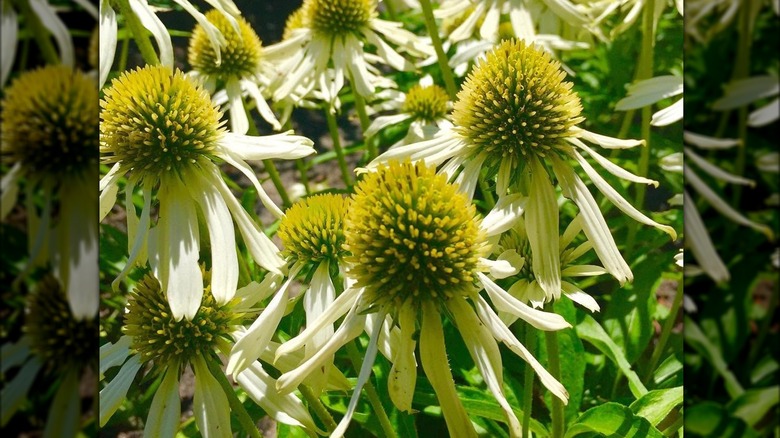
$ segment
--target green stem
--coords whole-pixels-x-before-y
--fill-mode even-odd
[[[42,23],[38,16],[33,12],[28,0],[16,1],[16,6],[19,8],[20,12],[25,18],[26,25],[32,34],[41,52],[43,58],[47,64],[60,64],[60,59],[58,54],[51,39],[50,32]]]
[[[731,81],[742,79],[748,77],[750,71],[752,34],[751,30],[752,24],[751,2],[745,2],[740,6],[739,16],[738,43],[735,66]],[[737,109],[738,119],[738,137],[741,141],[737,148],[737,155],[734,172],[737,175],[744,175],[746,163],[747,141],[748,127],[747,123],[748,113],[748,107],[744,106]],[[735,185],[731,204],[738,207],[742,192],[742,185]],[[732,229],[736,229],[736,225],[731,225]]]
[[[388,438],[395,438],[396,434],[394,429],[384,408],[377,392],[370,379],[368,379],[364,386],[370,403],[383,431]],[[346,344],[347,353],[355,371],[359,373],[362,366],[362,357],[354,340]]]
[[[481,173],[478,179],[478,183],[483,196],[489,210],[493,208],[496,202],[492,192],[489,188],[488,184],[484,177],[484,173]]]
[[[345,184],[348,188],[352,186],[352,178],[345,159],[344,152],[342,148],[335,116],[330,112],[329,108],[325,108],[324,110],[326,117],[328,127],[333,143],[334,150],[335,150],[338,162],[342,175]]]
[[[430,36],[437,55],[438,62],[449,97],[454,102],[457,97],[457,89],[452,71],[448,63],[447,56],[443,49],[442,42],[440,38],[438,26],[436,25],[430,0],[419,0],[422,7],[427,29]]]
[[[530,422],[533,403],[533,388],[535,372],[529,364],[525,364],[523,394],[523,410],[522,433],[522,437],[529,437]],[[536,331],[531,329],[530,325],[525,325],[525,342],[523,343],[532,356],[535,350],[536,338]]]
[[[128,0],[114,0],[125,20],[126,25],[131,32],[141,54],[145,62],[150,65],[159,65],[160,61],[154,48],[147,35],[147,31],[143,26],[139,19],[132,10]]]
[[[295,164],[300,176],[300,182],[304,187],[306,195],[311,194],[308,177],[306,165],[305,161],[301,158],[295,160]]]
[[[336,428],[337,424],[331,415],[309,386],[301,384],[298,388],[308,403],[310,408],[312,408],[317,416],[323,423],[328,433],[332,433]]]
[[[266,170],[270,177],[281,198],[284,207],[288,208],[292,205],[288,194],[281,179],[279,172],[272,160],[267,159],[262,161]]]
[[[210,372],[219,383],[227,397],[232,413],[235,414],[244,431],[252,438],[261,438],[262,434],[258,430],[256,425],[236,395],[235,389],[230,383],[221,368],[216,362],[210,358],[204,358]]]
[[[650,359],[645,378],[645,382],[649,386],[655,369],[665,349],[669,337],[677,319],[677,315],[683,301],[683,281],[681,277],[678,281],[678,287],[673,302],[663,326],[659,339]]]
[[[367,114],[367,109],[365,99],[363,96],[354,89],[354,83],[353,76],[350,72],[350,80],[353,86],[353,94],[355,102],[355,108],[360,121],[361,129],[364,139],[364,143],[367,149],[367,157],[366,162],[369,162],[377,156],[377,148],[371,138],[365,136],[365,133],[370,125],[370,120]]]
[[[548,331],[544,333],[546,339],[549,373],[560,382],[561,376],[559,357],[560,352],[557,337],[557,333],[553,331]],[[551,398],[552,406],[551,419],[552,417],[552,423],[551,438],[560,438],[564,436],[564,409],[562,401],[553,395]]]
[[[129,53],[129,41],[130,41],[129,37],[123,38],[123,41],[120,56],[118,67],[118,71],[122,72],[126,69]]]
[[[397,21],[397,11],[395,10],[395,6],[392,1],[393,0],[387,0],[382,3],[384,4],[390,20],[394,22]]]

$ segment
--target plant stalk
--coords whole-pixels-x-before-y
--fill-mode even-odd
[[[333,143],[334,150],[335,150],[340,170],[345,184],[348,188],[352,186],[352,178],[348,167],[346,161],[342,147],[335,116],[330,112],[329,108],[324,108],[328,127]]]
[[[384,432],[386,437],[391,438],[396,438],[396,433],[383,406],[376,390],[370,378],[368,379],[364,386],[367,396],[381,427]],[[359,373],[362,366],[362,359],[355,340],[346,344],[347,353],[355,371]]]
[[[553,331],[546,331],[545,336],[547,347],[548,364],[551,375],[559,381],[561,378],[561,373],[559,357],[560,352],[557,337],[557,333]],[[564,409],[562,401],[553,395],[551,396],[552,410],[551,415],[552,423],[551,438],[562,438],[564,435]]]
[[[147,35],[147,31],[131,8],[128,0],[114,0],[125,20],[126,25],[131,32],[141,54],[145,62],[150,65],[159,65],[160,61],[154,48]]]
[[[446,53],[444,52],[441,39],[439,35],[439,30],[434,18],[430,0],[419,0],[422,7],[428,33],[431,37],[432,43],[436,52],[439,66],[442,74],[446,89],[451,101],[455,101],[457,97],[457,89],[452,71],[449,65]]]

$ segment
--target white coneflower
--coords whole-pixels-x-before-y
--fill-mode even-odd
[[[62,282],[74,315],[78,318],[89,318],[96,314],[98,307],[98,275],[97,270],[98,230],[94,218],[97,213],[93,185],[97,176],[98,96],[94,81],[83,73],[64,66],[50,66],[20,74],[6,90],[2,105],[2,141],[0,145],[4,161],[11,166],[0,184],[2,194],[0,219],[4,219],[16,202],[19,181],[25,179],[25,202],[28,221],[29,252],[30,260],[25,275],[34,265],[50,262],[56,276]],[[35,200],[38,193],[42,194],[43,201],[40,213]]]
[[[584,6],[594,18],[594,24],[599,25],[607,21],[615,21],[616,24],[610,26],[609,32],[610,38],[614,38],[633,27],[650,0],[592,0],[585,2]],[[661,2],[655,1],[653,8],[654,17],[653,22],[654,28],[660,19],[668,2]],[[684,13],[682,0],[674,0],[674,6],[681,17]],[[617,16],[618,20],[607,20],[612,16]]]
[[[507,261],[492,261],[483,257],[489,253],[487,238],[490,233],[477,217],[474,205],[441,175],[423,164],[391,163],[367,174],[356,186],[346,223],[347,276],[355,282],[338,297],[319,319],[308,325],[302,333],[278,347],[277,358],[308,344],[321,329],[347,314],[339,328],[324,346],[297,368],[282,375],[277,384],[282,392],[291,391],[311,373],[318,369],[344,344],[361,333],[368,318],[372,320],[369,344],[347,412],[333,435],[342,436],[355,410],[361,389],[368,378],[377,352],[377,341],[388,316],[401,335],[391,339],[390,358],[393,364],[388,381],[390,397],[400,410],[411,412],[417,371],[415,353],[417,341],[422,366],[438,397],[451,436],[475,436],[476,432],[456,393],[444,342],[442,315],[447,315],[458,329],[488,387],[505,413],[513,436],[520,436],[520,424],[504,394],[501,358],[497,341],[502,342],[531,365],[544,385],[556,396],[565,401],[569,397],[562,385],[545,370],[514,336],[479,293],[483,288],[498,310],[509,312],[541,330],[557,330],[570,326],[561,316],[531,308],[504,291],[485,272],[499,279],[516,272]]]
[[[389,102],[383,102],[382,109],[394,110],[396,114],[375,117],[364,134],[365,138],[372,137],[387,127],[409,123],[406,135],[391,147],[429,139],[444,126],[450,126],[447,118],[451,105],[445,89],[432,83],[432,79],[428,76],[413,86],[405,93],[400,93],[397,99]]]
[[[98,322],[94,314],[89,318],[77,318],[71,311],[66,295],[58,280],[49,275],[37,282],[27,299],[23,334],[17,342],[4,344],[0,353],[4,383],[0,396],[0,426],[5,427],[17,411],[22,407],[35,380],[40,377],[55,381],[57,386],[45,424],[43,436],[77,436],[82,415],[79,388],[82,377],[89,370],[96,371],[98,365],[95,357],[98,335]],[[8,371],[20,367],[15,376],[6,380]]]
[[[201,209],[211,244],[212,293],[219,304],[227,302],[233,297],[238,279],[238,265],[233,220],[237,224],[249,251],[257,264],[278,274],[285,263],[278,254],[278,249],[250,217],[226,185],[215,160],[223,160],[237,168],[252,181],[264,205],[280,218],[283,214],[264,191],[253,170],[244,160],[283,159],[301,158],[314,152],[311,140],[288,133],[269,136],[253,137],[227,132],[221,127],[220,114],[211,101],[208,93],[180,71],[172,71],[165,67],[146,66],[126,73],[114,81],[101,102],[101,160],[114,166],[101,181],[101,219],[115,203],[120,177],[130,173],[125,187],[130,257],[116,284],[136,262],[143,262],[142,253],[148,242],[149,258],[156,258],[161,267],[159,278],[169,298],[174,316],[192,318],[198,310],[203,284],[198,263],[200,235],[197,209]],[[132,195],[137,184],[143,189],[144,205],[139,218],[132,203]],[[150,231],[153,194],[160,202],[157,225]]]
[[[756,185],[752,180],[730,173],[711,163],[697,153],[690,147],[685,147],[684,156],[692,165],[683,165],[683,153],[674,153],[661,159],[661,167],[666,171],[683,173],[686,185],[691,187],[717,211],[732,222],[751,228],[764,234],[769,238],[773,238],[772,230],[767,226],[752,221],[736,210],[718,195],[716,191],[697,174],[694,168],[699,169],[714,179],[732,184],[751,186]],[[695,199],[685,190],[683,194],[683,203],[685,219],[684,228],[686,237],[685,243],[704,272],[718,283],[727,282],[730,278],[729,270],[717,252],[704,222],[695,204]],[[734,147],[740,143],[735,139],[714,138],[690,132],[684,132],[685,143],[704,149],[724,149]],[[686,263],[686,272],[690,273],[697,268]]]
[[[303,294],[303,306],[306,316],[306,325],[310,325],[329,309],[336,297],[336,288],[331,277],[343,271],[343,259],[346,253],[344,247],[344,226],[349,200],[337,194],[322,194],[303,199],[288,209],[278,228],[278,234],[284,246],[283,254],[290,265],[290,276],[260,316],[252,324],[245,335],[233,348],[226,372],[232,374],[240,372],[259,357],[266,348],[287,307],[290,283],[298,277],[310,278],[309,287]],[[305,357],[310,357],[333,337],[334,329],[331,324],[321,328],[306,346]],[[325,386],[330,367],[324,365],[311,381],[316,393]]]
[[[412,56],[421,57],[431,56],[434,52],[431,47],[423,44],[414,34],[402,28],[401,24],[378,19],[375,0],[306,0],[303,6],[302,26],[292,31],[285,41],[267,48],[267,52],[287,61],[281,64],[279,69],[281,73],[273,96],[275,100],[281,100],[292,94],[301,83],[308,83],[311,88],[317,87],[321,95],[331,106],[345,83],[345,79],[349,79],[354,91],[365,97],[371,97],[375,90],[376,76],[370,73],[368,66],[372,63],[381,62],[397,70],[414,70],[414,65],[393,49],[386,41],[393,43]],[[364,51],[364,44],[375,45],[378,56],[368,56]]]
[[[161,64],[170,68],[174,67],[173,47],[169,32],[161,20],[157,17],[154,9],[149,5],[148,0],[113,0],[120,3],[120,8],[133,13],[145,29],[149,31],[156,42],[159,52],[159,59]],[[116,51],[118,25],[117,16],[109,0],[100,0],[99,11],[100,39],[100,54],[99,85],[101,89],[111,71]],[[226,43],[225,38],[213,24],[187,0],[172,0],[195,18],[213,47],[216,58],[220,60],[220,50]],[[239,26],[236,17],[240,16],[240,11],[231,0],[204,0],[210,5],[220,12],[231,24],[234,30],[238,33]]]
[[[217,354],[227,354],[234,339],[240,336],[246,314],[259,301],[271,293],[270,282],[262,284],[253,283],[239,290],[231,302],[223,304],[217,302],[207,286],[203,294],[203,304],[192,319],[178,319],[173,317],[169,303],[156,278],[148,274],[137,284],[128,301],[124,318],[124,335],[116,343],[103,345],[100,352],[100,378],[108,369],[121,365],[121,369],[100,392],[100,425],[104,426],[122,404],[131,385],[139,372],[162,379],[155,393],[145,422],[144,436],[174,437],[180,423],[179,379],[186,367],[191,366],[195,374],[193,409],[196,423],[204,437],[231,436],[230,406],[222,385],[218,382],[227,376],[215,376],[211,370],[223,366]],[[235,379],[249,396],[273,418],[283,423],[317,430],[308,412],[298,398],[291,394],[279,395],[274,387],[274,381],[263,369],[259,362],[255,362]]]
[[[625,111],[645,107],[656,103],[664,99],[677,96],[683,93],[683,78],[680,76],[668,75],[664,75],[636,82],[628,87],[628,96],[617,102],[615,109],[619,111]],[[680,98],[670,105],[654,113],[651,119],[651,125],[656,126],[665,126],[683,119],[684,98]]]
[[[434,16],[450,23],[447,39],[453,43],[471,39],[478,25],[479,37],[483,40],[496,43],[499,39],[499,29],[502,15],[508,15],[514,35],[518,38],[531,42],[535,41],[537,34],[556,34],[557,32],[540,27],[555,17],[576,28],[582,28],[596,30],[590,26],[592,21],[584,6],[564,0],[445,0],[438,9],[434,11]]]
[[[549,164],[564,194],[580,208],[584,232],[607,271],[622,283],[633,279],[631,271],[620,253],[597,203],[569,160],[574,159],[602,194],[623,212],[641,223],[656,227],[676,238],[676,232],[670,227],[656,223],[633,207],[596,171],[579,151],[584,151],[598,162],[609,173],[631,182],[658,185],[655,181],[634,175],[604,158],[581,140],[585,140],[607,148],[626,148],[641,145],[641,141],[615,139],[590,132],[577,126],[583,120],[579,98],[572,90],[572,83],[564,81],[564,73],[549,55],[521,41],[504,41],[475,66],[459,93],[452,116],[454,128],[441,130],[434,139],[395,148],[386,152],[369,164],[369,168],[389,160],[410,158],[434,165],[445,164],[440,171],[452,177],[462,165],[462,170],[455,179],[465,193],[472,197],[483,167],[489,179],[495,177],[498,200],[497,208],[524,214],[531,248],[534,258],[534,273],[544,291],[555,295],[560,288],[560,263],[557,243],[558,227],[558,208],[556,192],[548,172]],[[527,194],[527,199],[506,200],[510,191]]]
[[[189,62],[194,70],[193,76],[203,80],[205,87],[212,93],[220,89],[220,94],[224,93],[225,97],[215,96],[215,102],[226,101],[230,112],[231,129],[234,133],[245,134],[250,128],[242,96],[246,94],[255,100],[257,112],[276,130],[281,129],[281,125],[267,103],[257,83],[268,83],[272,68],[264,58],[262,44],[259,38],[248,22],[240,16],[237,20],[240,33],[234,30],[230,21],[218,9],[207,12],[206,17],[217,29],[225,39],[224,47],[219,50],[212,45],[205,27],[199,24],[194,28],[189,45]]]
[[[547,303],[557,300],[563,295],[592,312],[600,311],[600,307],[596,300],[578,287],[576,282],[569,280],[573,278],[594,276],[606,273],[605,269],[597,265],[578,264],[577,260],[593,248],[587,240],[573,247],[569,247],[581,231],[581,218],[578,214],[569,224],[559,239],[559,244],[561,271],[561,289],[552,294],[541,288],[533,273],[533,255],[530,250],[529,239],[524,222],[521,217],[511,229],[501,236],[497,250],[503,253],[507,251],[513,251],[521,257],[519,265],[514,267],[520,271],[510,278],[516,280],[508,290],[510,294],[525,302],[529,302],[534,307],[541,308]]]

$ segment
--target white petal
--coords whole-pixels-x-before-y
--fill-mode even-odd
[[[90,14],[93,18],[98,19],[99,14],[97,9],[93,3],[88,0],[73,0],[74,2],[80,6],[85,9],[86,12]]]
[[[555,190],[544,167],[535,157],[528,162],[531,176],[530,192],[524,213],[529,245],[533,256],[532,268],[535,277],[546,294],[556,299],[560,296],[560,253],[558,243],[559,216]]]
[[[572,155],[590,178],[594,184],[602,194],[619,209],[633,219],[645,225],[651,226],[665,232],[671,236],[672,240],[676,240],[677,236],[676,231],[670,226],[660,224],[652,220],[637,210],[616,191],[607,181],[603,179],[577,151],[572,151]]]
[[[109,4],[107,0],[101,0],[100,4],[99,37],[99,88],[102,88],[106,81],[111,70],[116,52],[118,27],[116,14]]]
[[[144,436],[166,438],[174,438],[181,422],[181,404],[179,396],[178,364],[171,364],[174,366],[169,366],[161,383],[156,392],[151,404],[144,431]]]
[[[495,339],[505,344],[513,352],[523,359],[533,368],[543,385],[566,404],[569,396],[564,386],[543,367],[538,361],[522,344],[492,310],[487,302],[481,296],[476,302],[476,308],[480,318],[483,322],[491,331]]]
[[[357,405],[362,388],[368,380],[377,354],[377,341],[381,328],[381,326],[384,321],[384,314],[375,320],[377,321],[372,329],[369,341],[358,376],[354,391],[347,408],[346,412],[337,426],[331,435],[334,438],[341,438],[348,427]]]
[[[56,437],[71,437],[76,436],[79,429],[81,417],[80,412],[81,411],[79,390],[80,382],[80,372],[76,369],[69,369],[59,383],[59,387],[56,392],[50,406],[43,433],[43,438]]]
[[[106,370],[124,363],[130,353],[129,349],[131,342],[131,337],[124,335],[115,343],[108,342],[100,347],[99,356],[99,372],[101,380]]]
[[[262,204],[277,218],[281,219],[284,215],[281,209],[273,201],[262,186],[257,178],[253,169],[245,162],[230,150],[226,150],[218,156],[242,172],[252,183],[256,190]],[[221,180],[221,176],[217,175],[216,177]],[[226,186],[225,189],[229,194],[229,191]],[[227,196],[223,190],[223,196]],[[226,198],[227,203],[231,201]],[[231,199],[234,196],[230,194]],[[254,225],[255,229],[258,226]],[[235,210],[233,210],[235,215]]]
[[[235,241],[235,234],[231,214],[220,192],[210,184],[204,184],[194,181],[187,186],[193,199],[199,204],[209,232],[209,239],[211,250],[211,292],[218,304],[224,304],[231,301],[237,288],[239,275],[238,260]]]
[[[281,375],[277,381],[277,389],[280,393],[285,394],[290,392],[296,388],[308,375],[327,361],[334,355],[336,351],[348,342],[360,335],[363,330],[363,326],[365,315],[358,315],[354,306],[327,344],[322,347],[315,355],[308,359],[297,368]]]
[[[429,301],[424,301],[422,309],[422,321],[420,331],[420,352],[422,367],[432,386],[438,399],[450,436],[463,437],[477,437],[476,432],[457,394],[447,357],[440,314],[433,303]]]
[[[712,108],[716,110],[727,110],[737,108],[758,100],[764,98],[776,95],[780,92],[780,84],[778,84],[778,78],[770,75],[759,76],[736,80],[727,86],[723,97],[715,101]]]
[[[583,230],[593,246],[596,253],[606,269],[622,284],[633,279],[633,274],[620,253],[612,235],[599,209],[598,205],[583,182],[578,177],[569,164],[563,162],[558,158],[552,157],[551,161],[563,193],[568,198],[574,201],[579,208],[582,219]]]
[[[484,17],[483,22],[480,28],[480,35],[482,39],[489,41],[498,41],[498,35],[501,4],[499,2],[495,2],[490,7]]]
[[[369,75],[366,69],[366,62],[363,56],[363,50],[361,44],[353,35],[348,35],[345,41],[345,49],[349,58],[349,62],[347,66],[351,74],[351,77],[354,82],[352,85],[357,93],[367,98],[371,97],[374,93],[375,88],[369,79]]]
[[[397,52],[381,38],[371,31],[364,32],[368,42],[374,45],[377,49],[377,54],[390,66],[399,71],[413,71],[415,67],[412,63],[407,60]]]
[[[0,47],[0,87],[5,84],[11,72],[15,58],[18,32],[18,23],[17,15],[11,6],[4,1],[0,9],[0,44],[3,44]]]
[[[53,7],[45,0],[30,0],[29,5],[40,20],[44,27],[49,31],[56,42],[59,50],[60,60],[62,64],[70,67],[74,66],[75,59],[73,43],[67,27],[57,15]]]
[[[64,283],[69,305],[74,318],[79,320],[96,317],[99,305],[98,238],[98,223],[94,221],[99,206],[94,204],[94,196],[85,196],[85,193],[94,193],[94,181],[88,178],[83,181],[72,181],[66,187],[62,187],[60,191],[61,206],[60,211],[60,227],[65,227],[67,235],[65,245],[60,247],[61,261],[65,268],[60,275],[60,280]]]
[[[250,366],[252,362],[258,359],[270,340],[285,312],[289,296],[289,287],[297,274],[297,269],[291,272],[288,280],[284,283],[271,301],[249,328],[243,337],[236,342],[232,349],[225,373],[235,376]]]
[[[225,43],[224,37],[217,27],[208,20],[205,15],[201,13],[196,9],[187,0],[173,0],[194,18],[205,32],[207,37],[209,40],[214,51],[216,65],[220,65],[222,61],[221,54],[221,48]],[[237,25],[234,28],[239,36],[241,35]],[[227,14],[227,18],[235,22],[235,19]]]
[[[488,236],[493,236],[498,235],[512,228],[516,222],[523,214],[527,204],[528,198],[518,193],[507,195],[499,198],[495,206],[482,221],[481,225]]]
[[[738,139],[724,138],[717,138],[703,135],[688,131],[684,131],[683,137],[685,142],[703,149],[729,149],[740,144],[742,142]]]
[[[753,187],[756,185],[754,181],[731,173],[725,171],[719,167],[715,166],[705,159],[697,154],[691,148],[684,148],[685,158],[692,161],[706,173],[715,178],[725,182]]]
[[[115,163],[107,174],[101,178],[99,185],[100,194],[99,209],[99,221],[102,221],[115,204],[118,190],[118,181],[123,175],[120,163]]]
[[[748,125],[752,127],[762,127],[780,119],[780,99],[776,98],[774,100],[750,113],[748,119]]]
[[[488,387],[507,417],[510,432],[512,436],[522,436],[520,423],[503,393],[503,369],[500,352],[497,344],[490,331],[485,327],[485,323],[479,319],[465,299],[457,299],[447,301],[447,307],[451,312],[457,327],[472,358],[482,374]]]
[[[277,131],[281,129],[281,125],[266,101],[256,84],[249,80],[241,80],[241,86],[254,100],[256,104],[256,108],[260,114],[262,118],[272,125],[273,129]]]
[[[420,160],[424,160],[425,164],[429,166],[437,166],[449,158],[454,156],[466,147],[465,142],[450,129],[442,129],[437,137],[433,139],[394,148],[383,153],[367,165],[367,168],[372,169],[376,168],[381,163],[386,163],[392,160],[402,161],[408,158],[413,162]]]
[[[20,365],[26,361],[30,355],[30,338],[23,334],[17,343],[10,340],[4,343],[0,347],[0,373],[4,374],[9,370]]]
[[[484,266],[489,269],[491,276],[497,279],[502,279],[517,274],[520,270],[516,267],[524,265],[524,258],[517,253],[514,249],[503,252],[496,261],[484,258],[480,258],[480,263]]]
[[[607,273],[607,272],[603,267],[594,265],[574,265],[568,266],[562,270],[562,275],[566,277],[571,277],[594,276],[601,275]]]
[[[120,283],[134,266],[144,252],[148,244],[147,239],[149,232],[152,195],[151,190],[144,190],[143,194],[144,198],[144,205],[142,209],[140,220],[138,223],[135,236],[131,241],[128,235],[128,244],[130,246],[128,259],[123,269],[112,283],[113,290],[117,291]],[[134,210],[134,205],[130,201],[127,205]],[[132,210],[128,215],[128,218],[135,214]],[[126,189],[131,188],[129,180]],[[132,196],[131,192],[127,198]]]
[[[281,345],[276,354],[275,362],[282,356],[297,350],[304,346],[320,331],[326,327],[331,326],[354,305],[359,296],[361,289],[349,288],[343,292],[332,302],[327,311],[321,314],[319,318],[307,324],[306,328],[299,334]]]
[[[202,274],[199,264],[199,241],[198,218],[194,202],[185,189],[169,185],[165,191],[162,187],[158,195],[160,201],[160,219],[158,220],[159,236],[157,252],[163,276],[159,279],[168,300],[174,319],[179,320],[184,317],[191,321],[199,309],[204,289]]]
[[[600,311],[600,307],[594,298],[580,289],[572,283],[564,282],[562,284],[564,295],[576,303],[584,307],[592,312]]]
[[[306,317],[306,326],[310,325],[326,312],[335,299],[336,292],[330,276],[328,260],[320,263],[313,276],[309,290],[305,292],[303,299],[303,306]],[[306,344],[305,356],[310,357],[325,344],[333,335],[334,329],[333,325],[326,325],[312,336],[311,341]],[[312,373],[311,379],[313,391],[317,394],[325,387],[331,363]]]
[[[99,395],[100,405],[100,414],[99,423],[103,427],[119,407],[125,401],[127,392],[142,364],[138,355],[132,355],[124,364],[120,370],[112,380],[101,390]]]
[[[686,202],[683,205],[685,218],[684,225],[686,240],[686,245],[692,252],[695,258],[702,268],[712,279],[718,283],[723,283],[729,281],[730,275],[728,269],[718,254],[715,248],[703,221],[695,205],[690,199],[689,195],[685,193]]]
[[[663,99],[683,93],[683,78],[679,76],[665,75],[643,80],[630,85],[628,89],[628,96],[617,102],[615,109],[619,111],[623,111],[645,107],[657,102]]]
[[[575,4],[567,0],[543,0],[546,5],[558,16],[567,23],[573,26],[579,26],[586,25],[589,21],[580,11]]]
[[[713,207],[727,218],[738,224],[749,227],[766,235],[771,241],[773,238],[773,231],[767,226],[751,221],[733,208],[725,201],[721,198],[708,186],[687,166],[684,170],[685,181],[691,184],[701,196],[705,198]]]
[[[683,119],[684,113],[684,99],[680,99],[667,107],[658,111],[652,115],[651,124],[653,126],[665,126]]]
[[[650,184],[657,188],[659,184],[658,182],[647,178],[632,174],[623,168],[611,162],[577,139],[570,139],[571,143],[574,144],[587,152],[592,157],[606,170],[619,178],[632,182],[642,184]]]
[[[271,296],[281,285],[283,277],[269,272],[265,277],[261,283],[253,281],[247,285],[237,290],[235,296],[240,301],[231,305],[232,309],[237,312],[248,310],[252,308],[258,303]]]
[[[281,267],[287,263],[279,256],[279,250],[266,234],[258,227],[257,223],[250,218],[248,214],[241,205],[235,198],[219,174],[219,170],[215,167],[208,176],[211,182],[220,192],[232,214],[235,221],[238,226],[244,241],[249,251],[256,263],[269,271],[277,274],[281,274]]]
[[[572,327],[569,323],[558,314],[537,310],[530,307],[520,301],[508,293],[482,273],[477,273],[478,277],[497,309],[502,311],[509,312],[526,321],[533,326],[541,330],[549,331]]]
[[[581,138],[587,141],[601,146],[607,149],[620,149],[631,148],[645,144],[644,140],[619,139],[598,134],[579,128],[571,128]]]
[[[312,146],[313,142],[309,139],[303,136],[293,135],[293,131],[292,130],[279,134],[264,136],[250,136],[228,133],[221,143],[222,147],[244,160],[287,159],[295,159],[305,157],[315,152]]]
[[[249,122],[244,105],[240,83],[236,80],[228,80],[226,84],[226,91],[228,99],[231,126],[231,130],[233,134],[243,135],[247,133],[249,128]]]
[[[484,162],[487,157],[487,154],[479,154],[476,158],[467,161],[461,173],[455,181],[459,186],[459,191],[467,195],[470,202],[472,200],[478,183],[481,169]]]
[[[267,413],[277,421],[288,425],[304,427],[312,431],[318,431],[316,426],[308,411],[298,397],[293,394],[279,395],[275,388],[275,380],[266,373],[259,362],[253,362],[248,368],[237,376],[236,381],[246,391],[250,398],[262,408]]]
[[[477,23],[480,18],[482,18],[486,7],[484,2],[480,2],[475,5],[472,2],[471,5],[474,5],[474,9],[456,29],[452,31],[448,38],[448,40],[454,43],[471,38],[474,32]]]
[[[173,68],[174,62],[173,49],[171,39],[166,27],[156,15],[152,9],[148,4],[147,0],[129,0],[130,7],[139,19],[144,27],[151,32],[157,43],[158,48],[160,52],[160,61],[163,66]]]
[[[388,391],[391,399],[397,408],[405,412],[412,413],[412,403],[417,376],[417,364],[414,353],[416,342],[413,336],[416,331],[416,309],[411,306],[402,306],[398,312],[399,337],[391,357],[392,366],[388,380]]]
[[[391,115],[376,117],[369,126],[364,133],[364,137],[371,137],[375,135],[380,131],[386,127],[394,125],[399,124],[411,118],[410,114],[403,113]]]
[[[195,384],[193,404],[193,413],[200,432],[204,437],[215,438],[232,438],[230,419],[230,407],[225,392],[210,371],[203,357],[196,355],[192,362],[195,374]]]

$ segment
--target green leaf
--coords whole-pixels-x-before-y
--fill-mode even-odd
[[[647,419],[652,425],[658,425],[669,413],[672,409],[683,402],[683,387],[679,386],[671,389],[654,390],[650,391],[639,399],[635,401],[630,405],[630,409],[637,415]]]
[[[685,341],[700,354],[705,357],[719,374],[723,377],[726,389],[730,396],[734,398],[742,394],[744,390],[734,374],[731,371],[722,355],[718,344],[711,342],[694,321],[686,315],[684,325],[685,323],[684,337]]]
[[[648,392],[646,388],[636,373],[631,367],[624,354],[614,341],[597,321],[590,316],[581,312],[577,312],[581,317],[579,322],[576,328],[580,338],[590,343],[613,361],[628,380],[630,390],[635,397],[639,398]]]
[[[565,436],[567,438],[573,437],[583,433],[593,432],[605,435],[611,435],[623,437],[663,438],[663,434],[659,431],[645,418],[634,415],[631,409],[618,403],[610,402],[590,409],[581,415],[574,424],[570,427]]]
[[[752,427],[756,425],[767,413],[771,409],[780,402],[780,386],[767,387],[769,388],[752,389],[748,390],[743,394],[729,403],[727,408],[732,414],[732,416],[740,418]]]
[[[685,432],[694,436],[710,437],[715,436],[721,438],[750,438],[757,437],[755,431],[748,426],[743,420],[736,418],[730,416],[730,411],[719,404],[714,402],[704,402],[685,409]]]

